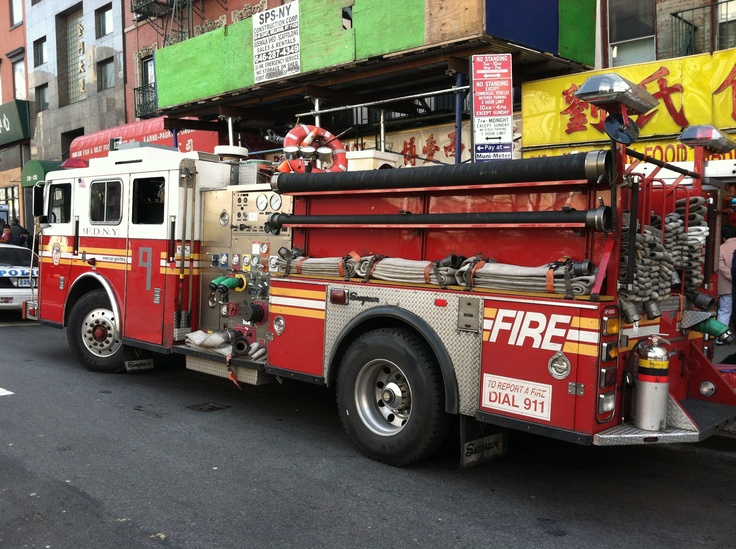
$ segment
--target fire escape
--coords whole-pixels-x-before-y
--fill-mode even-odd
[[[671,13],[672,21],[673,54],[675,57],[705,53],[736,47],[736,0],[724,1]]]
[[[131,0],[131,9],[138,23],[148,23],[163,38],[163,47],[186,40],[194,36],[195,22],[202,22],[204,11],[204,0]],[[136,118],[149,118],[155,115],[157,108],[155,82],[151,82],[134,89],[136,112]],[[219,4],[224,8],[227,0],[218,0]]]

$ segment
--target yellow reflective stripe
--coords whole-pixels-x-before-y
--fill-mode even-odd
[[[293,297],[298,297],[325,301],[325,292],[323,291],[312,290],[294,289],[278,287],[270,287],[270,295],[275,295]]]
[[[297,307],[281,306],[271,306],[268,311],[273,314],[282,314],[301,317],[320,319],[324,320],[325,316],[325,311],[320,310],[296,308]]]

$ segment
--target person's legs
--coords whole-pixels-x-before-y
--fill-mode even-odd
[[[724,294],[719,296],[717,318],[718,321],[728,326],[730,324],[732,309],[732,294]]]

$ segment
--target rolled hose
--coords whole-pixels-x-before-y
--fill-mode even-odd
[[[488,212],[441,214],[393,214],[371,215],[296,215],[277,213],[271,215],[267,223],[267,229],[274,232],[286,226],[303,227],[313,225],[324,225],[347,226],[354,225],[413,226],[418,227],[432,225],[531,224],[569,224],[578,225],[582,224],[589,229],[608,232],[612,230],[612,214],[610,206],[603,206],[596,209],[588,210],[537,211],[510,212]]]
[[[593,183],[609,171],[611,164],[611,152],[602,150],[554,157],[542,157],[488,162],[424,167],[420,170],[370,170],[342,173],[282,173],[273,178],[271,185],[274,190],[281,193],[293,193],[323,191],[369,190],[488,185],[535,181],[577,180],[586,179]]]

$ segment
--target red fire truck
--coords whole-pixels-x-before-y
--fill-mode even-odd
[[[309,173],[311,163],[341,152],[327,131],[299,125],[287,139],[295,143],[279,173],[267,178],[259,161],[150,147],[127,148],[90,161],[89,167],[54,172],[38,187],[35,208],[41,224],[39,301],[27,303],[27,315],[66,329],[71,350],[91,371],[112,372],[149,368],[156,353],[184,354],[187,368],[253,385],[286,379],[335,387],[341,421],[353,442],[366,456],[400,466],[430,456],[444,441],[454,418],[459,419],[463,460],[467,464],[503,453],[506,429],[518,429],[582,444],[611,445],[700,441],[736,419],[736,396],[722,367],[711,362],[715,340],[731,341],[732,333],[713,318],[713,264],[717,254],[719,175],[733,172],[733,165],[709,159],[701,139],[697,163],[687,166],[658,163],[612,142],[610,149],[563,156],[408,169],[345,171],[320,167]],[[633,134],[626,109],[610,106],[616,138],[625,143]]]

